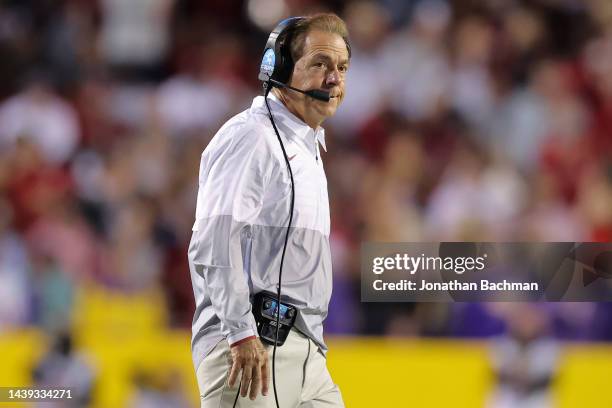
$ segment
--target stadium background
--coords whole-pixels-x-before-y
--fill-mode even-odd
[[[82,406],[107,407],[195,406],[198,396],[188,347],[193,301],[185,255],[194,215],[199,155],[221,123],[247,106],[260,89],[256,76],[262,47],[273,24],[283,17],[330,9],[348,21],[353,50],[344,106],[326,125],[328,152],[324,156],[331,201],[335,289],[325,330],[331,347],[328,363],[349,407],[452,406],[501,406],[520,397],[521,379],[543,372],[554,380],[533,396],[538,407],[549,396],[557,407],[612,407],[608,378],[612,370],[612,305],[608,303],[504,304],[366,304],[359,301],[359,250],[361,241],[612,241],[612,2],[606,0],[356,1],[273,0],[3,0],[0,9],[0,386],[72,385]],[[498,381],[507,372],[515,373],[503,388]]]

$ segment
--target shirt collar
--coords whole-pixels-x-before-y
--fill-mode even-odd
[[[274,115],[275,120],[282,122],[283,126],[297,136],[303,139],[308,145],[308,140],[305,139],[312,137],[314,132],[314,137],[321,147],[327,152],[325,141],[325,130],[320,126],[315,130],[314,130],[291,112],[285,106],[274,94],[270,93],[267,100],[271,101],[270,107]],[[263,96],[258,96],[254,98],[251,108],[257,110],[263,109],[263,110],[267,116],[267,110]]]

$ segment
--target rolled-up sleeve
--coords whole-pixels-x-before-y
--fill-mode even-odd
[[[204,151],[201,161],[196,216],[188,256],[196,271],[202,285],[202,289],[210,299],[215,313],[221,322],[221,330],[231,345],[256,334],[256,324],[252,314],[249,293],[248,275],[244,261],[250,258],[244,252],[245,244],[250,238],[251,225],[261,211],[264,195],[271,176],[272,166],[270,148],[262,131],[252,128],[239,130],[229,134],[224,138],[219,138],[220,142]]]

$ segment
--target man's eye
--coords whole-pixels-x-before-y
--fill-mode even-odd
[[[337,69],[342,73],[346,73],[348,69],[347,66],[341,66]]]
[[[325,65],[325,63],[321,62],[317,62],[319,63],[315,63],[314,66],[319,68],[323,68]]]

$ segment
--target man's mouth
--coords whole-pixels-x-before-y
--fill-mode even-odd
[[[321,89],[321,91],[329,94],[330,99],[338,98],[340,97],[340,93],[337,91],[332,91],[324,89]]]

